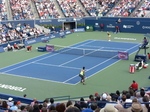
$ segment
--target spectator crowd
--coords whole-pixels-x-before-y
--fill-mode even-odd
[[[145,0],[142,4],[139,9],[134,12],[133,17],[148,17],[149,19],[150,15],[150,0]]]
[[[126,17],[130,16],[130,15],[139,4],[141,1],[142,0],[123,0],[119,1],[120,2],[116,5],[115,6],[110,12],[109,11],[108,17]]]
[[[123,90],[121,93],[119,90],[115,90],[117,91],[112,93],[107,93],[105,92],[100,94],[98,93],[92,94],[87,98],[86,99],[82,97],[78,100],[70,100],[62,102],[55,102],[54,98],[46,98],[43,102],[39,102],[35,97],[33,100],[30,104],[24,104],[19,101],[14,101],[12,97],[8,98],[8,100],[1,100],[0,103],[0,108],[3,112],[5,109],[5,112],[9,111],[16,112],[149,112],[150,110],[150,105],[149,107],[150,101],[150,92],[145,90],[144,88],[140,88],[139,90],[138,84],[137,82],[133,80],[133,83],[129,86],[128,90]],[[24,98],[25,98],[28,96],[26,95]],[[128,104],[126,107],[125,104]]]
[[[38,12],[40,19],[47,19],[56,18],[60,18],[60,14],[59,14],[57,9],[53,1],[54,0],[32,0],[34,3]]]
[[[0,0],[0,21],[3,20],[7,20],[7,14],[6,1],[4,0]]]
[[[130,15],[133,17],[149,17],[150,1],[150,0],[144,0],[144,2],[141,0],[55,0],[57,1],[49,0],[9,0],[9,2],[6,0],[0,0],[0,20],[8,20],[9,7],[8,6],[10,5],[11,13],[9,14],[12,14],[13,20],[31,20],[37,18],[35,14],[33,13],[37,12],[39,19],[44,19],[61,18],[61,13],[66,17],[82,17],[91,16],[93,17],[98,16],[103,17],[101,16],[114,17],[129,17]],[[142,4],[139,9],[138,7],[141,2],[142,2]],[[132,13],[135,9],[135,11],[132,15]],[[34,5],[35,7],[37,9],[34,9]],[[89,14],[88,16],[86,13],[86,12]],[[10,4],[9,5],[5,5],[8,4]]]
[[[82,8],[78,5],[77,0],[57,0],[57,1],[61,8],[63,13],[64,13],[65,17],[84,17],[85,15],[85,14]]]
[[[98,16],[105,16],[107,12],[111,10],[118,1],[119,0],[81,0],[81,2],[85,8],[86,10],[90,15],[91,16],[95,16],[93,17]]]
[[[0,27],[0,44],[9,43],[11,41],[26,39],[27,40],[31,38],[32,37],[36,38],[40,35],[45,33],[43,31],[38,29],[34,27],[32,27],[28,24],[23,23],[25,24],[17,23],[19,24],[15,25],[12,23],[7,23],[5,24],[1,24]]]
[[[12,10],[13,20],[28,20],[35,19],[34,16],[32,9],[31,10],[30,0],[10,0],[10,5]]]

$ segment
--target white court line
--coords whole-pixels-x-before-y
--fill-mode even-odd
[[[140,45],[137,45],[130,48],[131,49],[126,50],[126,52],[138,46]],[[96,67],[97,67],[97,65],[93,67],[89,69],[88,70],[88,71]],[[114,58],[110,58],[108,59],[112,59]],[[103,63],[106,61],[102,62]],[[114,55],[114,57],[115,57],[115,56]],[[98,63],[98,65],[99,65],[99,64]],[[101,64],[100,63],[100,65],[101,65]]]
[[[114,58],[115,57],[117,56],[115,56],[113,57],[108,59],[100,63],[89,69],[86,69],[86,73],[87,72],[100,65],[101,65],[106,62]],[[75,76],[65,81],[64,82],[64,83],[68,81],[73,79],[74,78],[78,76],[78,75]]]
[[[122,60],[120,59],[117,61],[111,64],[109,66],[107,66],[105,68],[101,69],[101,71],[107,68]],[[98,71],[94,73],[88,77],[86,77],[87,80],[88,78],[92,77],[94,75],[97,73],[100,72],[100,71]],[[76,83],[75,85],[78,84],[79,82]],[[140,44],[136,45],[139,46]],[[134,52],[129,55],[133,54]],[[134,47],[133,47],[134,48]],[[136,51],[135,52],[136,52]]]
[[[139,44],[139,43],[122,42],[122,41],[109,41],[109,42],[113,42],[113,43],[128,43],[128,44]],[[108,41],[105,41],[105,40],[95,40],[95,41],[104,41],[104,42],[108,42]],[[141,44],[141,43],[140,44]]]
[[[43,63],[34,62],[32,63],[42,65],[51,66],[60,67],[69,68],[76,69],[80,69],[82,68],[71,67],[65,66],[55,65],[51,64],[47,64]]]
[[[33,63],[47,58],[60,54],[58,53],[51,55],[37,60],[35,61],[33,61],[29,63],[25,64],[21,66],[16,67],[12,69],[10,69],[6,71],[2,72],[4,73],[17,69],[22,67]],[[91,41],[86,43],[84,44],[87,44],[93,42]],[[94,41],[94,40],[93,39],[93,41]],[[83,45],[83,44],[82,43],[82,45]]]
[[[32,58],[19,62],[15,64],[10,65],[6,67],[1,68],[0,70],[5,68],[9,68],[8,67],[16,65],[30,60],[34,60],[33,59],[41,57],[45,55],[46,55],[50,54],[49,53],[43,54],[42,55],[36,56]],[[91,40],[86,40],[86,41],[83,41],[79,43],[77,43],[74,45],[78,44],[88,41],[91,41]],[[97,40],[93,40],[92,41],[95,41]],[[71,45],[70,44],[70,46],[71,46]]]
[[[23,65],[22,65],[9,70],[2,72],[3,73],[4,73],[17,69],[30,64],[32,63],[28,63]]]
[[[81,56],[80,56],[71,60],[59,65],[53,65],[55,66],[59,67],[57,66],[61,67],[72,68],[75,68],[73,67],[62,66],[64,65],[71,62],[83,57],[85,56],[83,55]],[[40,64],[54,66],[51,64],[47,64],[41,63],[37,63],[35,64]],[[93,42],[91,41],[86,43],[85,44],[87,44]],[[81,46],[84,44],[81,45],[79,46]],[[33,62],[34,63],[37,61]],[[58,54],[59,54],[59,53],[58,52]],[[78,67],[78,69],[79,69],[79,68]]]
[[[128,50],[124,48],[119,48],[109,47],[97,46],[84,45],[83,46],[98,48],[110,48],[108,49],[112,48],[110,49],[121,50]]]
[[[50,82],[48,81],[59,83],[67,84],[72,85],[76,85],[74,84],[68,83],[58,82],[60,81],[49,80],[37,78],[26,76],[22,76],[13,74],[7,74],[2,72],[2,74],[7,75],[20,77],[22,78],[23,77],[23,78],[34,79],[42,81],[46,81]]]
[[[65,82],[69,81],[70,80],[78,76],[78,75],[77,75],[63,82],[64,83],[66,84]],[[99,64],[89,69],[87,71],[89,71],[99,65]],[[22,66],[25,66],[29,64],[36,62],[36,61],[33,61],[33,62],[26,64]],[[92,40],[91,42],[88,42],[84,44],[88,44],[88,43],[91,43],[92,41],[97,41],[97,40]],[[93,76],[95,73],[94,74],[89,76],[89,77]],[[38,79],[38,78],[33,78],[33,79]],[[52,55],[47,57],[51,57]],[[38,61],[41,60],[41,59],[37,60]],[[57,82],[57,81],[53,81],[53,82]],[[82,46],[83,44],[79,46]],[[134,46],[133,48],[137,46]],[[44,54],[44,55],[47,55],[47,54]],[[54,54],[54,55],[57,55],[57,54]],[[42,59],[45,59],[45,58],[42,58]],[[18,67],[16,69],[21,67]],[[8,72],[8,71],[5,71],[5,72]],[[125,41],[124,43],[126,43]],[[109,58],[108,60],[110,60]],[[39,56],[36,56],[39,57]],[[71,67],[74,68],[74,67]],[[47,80],[50,81],[50,80]],[[106,67],[106,68],[108,68]],[[140,45],[140,44],[139,45]],[[130,48],[131,49],[131,48]],[[128,50],[127,50],[128,51]],[[59,53],[58,53],[59,54]],[[42,56],[43,56],[43,55]],[[65,63],[64,63],[65,64]],[[63,64],[62,64],[63,65]],[[9,70],[10,71],[10,70]],[[98,71],[99,72],[99,71]],[[18,76],[18,75],[17,75]],[[32,78],[32,77],[31,78]],[[88,77],[87,77],[88,78]],[[70,83],[69,83],[70,84]]]
[[[78,59],[83,57],[89,54],[92,54],[90,53],[92,52],[88,53],[85,55],[83,55],[74,59],[64,63],[60,65],[60,66],[68,63]],[[100,48],[103,49],[103,47]],[[82,46],[84,45],[79,45]],[[89,43],[91,43],[90,41]],[[94,50],[93,52],[95,52]],[[100,50],[100,49],[99,48],[99,50]]]
[[[4,73],[17,69],[22,67],[33,63],[37,61],[32,61],[32,62],[19,66],[8,70],[3,72]],[[54,54],[46,57],[50,57],[56,55],[58,54]],[[39,60],[40,60],[40,59],[39,58]]]
[[[106,60],[101,63],[97,64],[96,66],[92,67],[92,69],[96,67],[97,66],[98,66],[112,59],[113,58],[110,58]],[[78,75],[75,76],[63,82],[64,83],[68,81],[73,79],[74,78],[78,76]],[[90,71],[91,69],[86,69],[86,72]]]
[[[64,63],[58,66],[61,66],[71,62],[81,58],[85,56],[82,56],[84,55],[80,56],[71,60]]]
[[[85,71],[87,72],[97,67],[98,66],[114,58],[113,57],[106,60],[101,63],[100,63],[96,65],[95,66]],[[73,79],[73,78],[77,77],[78,75],[75,76],[65,81],[64,81],[64,84],[66,82]],[[137,46],[139,46],[140,44],[137,45],[132,47],[126,51],[128,51],[133,48],[137,47]],[[90,77],[94,75],[94,74],[89,76]],[[106,68],[109,67],[107,66]],[[117,62],[121,60],[119,60]],[[87,76],[86,78],[88,78]],[[115,57],[115,56],[114,57]],[[111,64],[112,65],[112,64]]]
[[[48,58],[59,54],[61,53],[57,53],[50,56],[46,57],[45,57],[35,61],[33,62],[35,62]],[[86,43],[85,44],[91,43],[91,41]],[[78,45],[80,46],[84,45],[82,44],[83,45]]]

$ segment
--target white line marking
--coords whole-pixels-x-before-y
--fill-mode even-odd
[[[2,72],[2,74],[7,75],[20,77],[22,78],[23,77],[23,78],[34,79],[43,81],[47,81],[50,82],[48,81],[54,82],[66,84],[72,85],[76,85],[75,84],[69,83],[65,83],[57,81],[51,80],[49,80],[37,78],[26,76],[22,76],[13,74],[7,74]]]
[[[60,67],[69,68],[76,69],[80,69],[82,68],[71,67],[58,65],[48,64],[43,63],[34,62],[32,63],[42,65],[51,66]]]
[[[86,45],[82,45],[84,46],[87,47],[85,46],[89,47],[98,48],[96,49],[101,48],[107,48],[117,50],[128,50],[124,48],[119,48],[109,47],[97,46]]]
[[[16,67],[12,69],[10,69],[6,71],[4,71],[4,73],[17,69],[22,67],[33,63],[47,58],[60,54],[58,53],[51,55],[37,60],[35,61],[33,61],[29,63],[25,64],[21,66]],[[86,43],[84,44],[87,44],[93,42],[91,41]],[[82,45],[83,45],[83,44],[82,43]],[[43,55],[42,54],[42,56],[43,56]],[[33,57],[33,59],[34,59],[34,58]],[[31,60],[32,60],[32,59],[31,58]]]
[[[120,61],[122,60],[120,58],[119,60],[113,63],[108,66],[107,66],[99,71],[98,71],[94,73],[88,77],[84,78],[87,79],[93,76],[99,72],[111,66]],[[134,52],[130,54],[131,56]],[[75,85],[79,83],[78,81]],[[139,46],[141,44],[136,45]],[[135,52],[136,52],[136,51],[135,50]]]
[[[39,64],[47,65],[52,66],[57,66],[55,65],[48,64],[38,63],[34,63],[43,59],[44,59],[54,56],[60,53],[56,53],[56,54],[51,55],[40,59],[29,63],[15,68],[8,70],[4,72],[1,73],[3,73],[8,72],[15,69],[28,65],[32,63]],[[100,63],[89,69],[87,69],[87,72],[100,65],[112,59],[113,58],[108,58],[110,59],[103,61],[105,62]],[[81,69],[79,68],[71,67],[63,66],[61,66],[67,63],[72,62],[70,61],[67,62],[60,65],[59,66],[68,68]],[[67,84],[66,82],[78,76],[79,75],[77,75],[73,77],[63,82],[63,83]],[[93,40],[84,44],[80,45],[81,46],[85,45],[94,41],[98,41],[97,40]],[[127,50],[125,51],[127,51],[135,47],[141,45],[139,44]],[[39,78],[27,77],[26,78],[38,79]],[[45,56],[43,55],[47,55],[50,53],[39,56],[36,57],[38,57]],[[84,56],[80,56],[80,57],[73,59],[75,60]],[[86,79],[90,77],[94,75],[95,73],[94,74],[89,76],[89,77],[86,77]],[[114,64],[113,62],[110,66],[113,65]],[[21,77],[26,77],[24,76],[18,76]],[[114,63],[116,63],[117,62],[121,60],[119,60]],[[108,67],[110,67],[108,66],[104,68],[104,69]],[[51,81],[54,82],[58,82],[56,81]],[[17,76],[19,75],[15,75],[13,76]],[[38,80],[42,80],[44,79],[40,79]],[[46,81],[50,81],[52,80],[48,80]],[[34,59],[33,57],[31,60]],[[125,43],[127,42],[122,42]],[[28,61],[27,59],[26,61]],[[25,62],[24,60],[23,62]],[[14,65],[16,65],[15,63]],[[60,83],[62,83],[61,81]],[[71,83],[67,83],[69,84]],[[74,85],[73,83],[72,85]]]
[[[99,66],[104,63],[114,58],[113,57],[112,58],[110,58],[102,62],[103,62],[96,65],[86,71],[87,72],[95,68],[98,66]],[[77,77],[78,75],[75,76],[65,81],[64,81],[64,83],[70,80],[72,80],[73,78]],[[138,45],[134,46],[133,47],[127,50],[128,52],[130,49],[134,48],[140,45],[139,43]],[[115,63],[121,60],[121,59],[120,59],[117,61],[117,59]],[[90,78],[91,76],[95,75],[94,73],[93,75],[90,75]],[[113,65],[114,63],[110,64]],[[105,67],[106,68],[110,66]],[[87,76],[86,78],[88,78]],[[115,57],[115,56],[114,57]],[[102,70],[103,70],[103,69]],[[100,70],[101,71],[101,70]],[[99,71],[98,71],[99,72]]]
[[[42,56],[50,54],[49,53],[48,51],[48,53],[37,56],[31,58],[20,62],[15,64],[10,65],[6,67],[1,68],[0,70],[5,68],[9,68],[8,67],[16,65],[27,61],[32,60],[36,58],[42,57]],[[74,44],[76,45],[87,41],[91,41],[91,40],[88,40],[84,41],[83,41],[79,43]],[[96,41],[97,40],[92,40],[92,41]],[[70,44],[70,46],[71,46],[71,45]],[[24,50],[24,49],[23,48],[23,50]]]

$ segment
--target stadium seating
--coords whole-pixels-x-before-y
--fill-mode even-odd
[[[145,0],[142,4],[139,9],[138,9],[134,12],[133,17],[148,17],[149,19],[150,15],[150,6],[149,8],[150,1],[149,0]]]
[[[10,0],[10,4],[12,11],[13,19],[16,20],[25,20],[34,19],[34,17],[33,13],[31,9],[30,0],[22,0],[24,1],[20,0]]]
[[[117,2],[119,0],[113,0],[115,1],[109,0],[103,0],[95,2],[95,0],[81,0],[82,3],[86,10],[90,15],[91,16],[105,16],[107,13],[108,12],[112,9]]]
[[[93,103],[97,103],[98,107],[98,108],[102,109],[101,108],[105,107],[106,104],[116,105],[117,103],[118,102],[110,101],[96,101],[98,100],[91,101],[87,98],[89,97],[90,99],[90,96],[91,96],[92,99],[92,97],[96,98],[96,92],[95,95],[77,97],[70,98],[72,97],[68,96],[64,96],[54,97],[47,98],[45,99],[50,99],[52,98],[56,101],[54,102],[58,102],[56,104],[60,104],[59,102],[64,102],[64,103],[68,101],[74,102],[74,106],[75,104],[79,104],[84,101],[77,100],[81,98],[86,98],[85,103],[86,103],[88,107],[86,108],[90,108],[90,105]],[[12,99],[13,97],[13,101],[20,101],[23,105],[23,103],[27,105],[28,105],[32,104],[30,103],[33,102],[33,99],[28,98],[24,97],[22,97],[6,94],[0,93],[0,98],[4,100],[6,100],[11,97]],[[132,106],[132,102],[127,102],[122,104],[123,108],[127,109],[131,107]],[[40,106],[41,104],[44,105],[44,101],[37,100],[37,101],[39,104]],[[141,104],[143,105],[150,104],[150,102],[142,102]],[[2,107],[0,107],[0,110],[10,110]],[[110,95],[112,96],[116,94],[112,93]],[[101,97],[103,98],[103,94],[102,97],[100,94],[100,98]],[[150,88],[150,87],[144,87],[146,88]],[[99,95],[98,92],[97,95]]]
[[[61,18],[65,16],[65,17],[85,17],[89,16],[94,17],[98,16],[117,17],[126,17],[130,16],[135,17],[149,17],[150,10],[149,5],[149,0],[144,1],[144,2],[141,0],[125,0],[127,1],[121,0],[74,0],[53,0],[23,0],[25,1],[19,0],[9,0],[9,2],[5,1],[6,0],[0,0],[0,20],[7,20],[8,18],[8,14],[12,14],[13,20],[32,20],[37,18],[44,19]],[[40,17],[36,17],[34,13],[38,13],[36,14]],[[61,12],[64,16],[60,16],[62,15],[60,14]],[[140,6],[140,8],[136,9],[136,8]],[[8,4],[10,5],[7,5],[6,6],[6,2]],[[88,13],[89,15],[85,14]],[[141,2],[142,4],[142,5],[140,4]],[[10,8],[8,7],[9,6],[10,6]],[[133,15],[132,13],[133,11]]]
[[[84,17],[85,15],[83,9],[81,9],[81,7],[77,4],[77,0],[69,0],[71,1],[65,0],[57,0],[57,1],[61,8],[66,18],[67,17]]]
[[[115,4],[115,7],[109,12],[108,17],[126,17],[130,16],[130,15],[139,4],[141,1],[137,0],[125,0],[127,1],[122,0],[120,1],[119,2],[116,6]]]
[[[37,9],[38,13],[40,17],[40,19],[47,19],[56,18],[60,18],[60,13],[59,15],[57,8],[56,10],[56,6],[55,6],[53,1],[51,0],[32,0],[34,3]]]
[[[0,20],[7,20],[7,11],[5,3],[5,0],[0,0]]]
[[[7,24],[2,24],[0,28],[1,28],[0,37],[0,44],[3,44],[13,41],[27,39],[35,38],[44,34],[45,34],[43,31],[34,27],[34,28],[29,25],[30,24],[26,25],[24,22],[24,24],[18,23],[17,25],[13,25],[13,23],[5,23]]]

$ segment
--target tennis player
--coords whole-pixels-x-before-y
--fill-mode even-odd
[[[85,67],[83,67],[80,72],[79,76],[81,77],[81,84],[82,82],[84,86],[85,84]]]
[[[108,37],[108,41],[111,41],[111,38],[110,40],[111,36],[109,32],[107,32]]]
[[[141,48],[146,48],[146,46],[148,43],[148,41],[146,37],[144,37]]]

